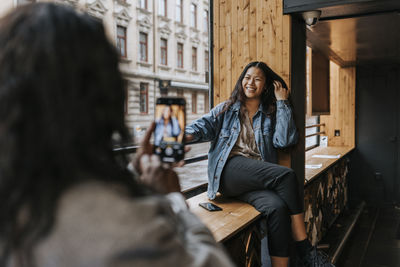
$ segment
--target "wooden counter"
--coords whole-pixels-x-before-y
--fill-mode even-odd
[[[347,154],[355,148],[353,147],[318,147],[313,149],[306,152],[305,167],[305,184],[306,184],[319,175]],[[330,155],[334,156],[339,155],[341,156],[338,158],[321,158],[313,157],[313,155]],[[318,165],[321,164],[321,168],[307,168],[307,165]]]

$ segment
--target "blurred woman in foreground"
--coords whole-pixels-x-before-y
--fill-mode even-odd
[[[128,162],[123,155],[118,160],[112,150],[114,142],[120,143],[127,142],[128,134],[124,122],[124,107],[125,95],[116,51],[106,38],[103,27],[99,22],[70,8],[47,3],[18,7],[0,21],[0,245],[1,251],[0,266],[226,266],[231,266],[231,262],[213,239],[210,233],[187,208],[181,194],[177,192],[165,195],[151,193],[152,189],[138,182],[126,168]],[[178,178],[171,169],[163,169],[154,155],[143,155],[139,170],[143,181],[167,193],[179,190]],[[151,132],[147,132],[143,146],[148,148]]]

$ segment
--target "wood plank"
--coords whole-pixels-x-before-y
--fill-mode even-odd
[[[262,215],[251,205],[231,198],[225,198],[218,194],[216,200],[208,200],[206,192],[205,192],[187,200],[190,210],[199,217],[202,222],[210,229],[217,242],[224,242],[245,228]],[[220,211],[210,212],[198,205],[203,202],[210,202],[221,207],[224,210]]]
[[[252,61],[256,61],[257,59],[257,29],[256,16],[257,2],[253,0],[254,1],[250,1],[249,10],[250,11],[249,18],[249,31],[248,29],[249,37],[249,62]]]
[[[232,0],[232,4],[231,9],[232,17],[231,19],[232,23],[231,44],[232,53],[231,54],[231,90],[229,93],[229,95],[234,88],[236,81],[239,76],[238,70],[239,68],[239,60],[238,60],[240,52],[235,52],[240,49],[241,45],[238,38],[239,34],[239,28],[238,28],[240,24],[238,17],[239,0]]]

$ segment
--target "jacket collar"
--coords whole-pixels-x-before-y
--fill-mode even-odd
[[[240,101],[236,101],[232,106],[233,111],[239,111],[240,109],[241,104]],[[263,106],[261,102],[258,109],[258,111],[264,112],[263,111]]]

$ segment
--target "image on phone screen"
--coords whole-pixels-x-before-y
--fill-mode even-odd
[[[186,119],[185,116],[185,100],[182,98],[158,98],[156,103],[155,118],[156,127],[154,133],[154,139],[155,153],[159,155],[162,161],[167,162],[175,162],[184,158],[184,132]]]

